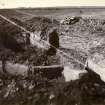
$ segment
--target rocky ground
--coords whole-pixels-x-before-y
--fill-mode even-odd
[[[48,32],[52,27],[57,27],[60,39],[60,50],[65,51],[68,55],[72,56],[77,59],[83,63],[85,63],[86,59],[91,56],[96,63],[101,64],[99,65],[104,66],[105,53],[105,34],[104,36],[105,30],[105,25],[104,12],[102,8],[101,12],[97,8],[96,10],[92,9],[92,12],[88,12],[83,9],[75,10],[77,9],[71,10],[74,11],[69,13],[66,9],[62,10],[46,10],[45,14],[43,11],[37,16],[34,16],[36,12],[35,10],[28,10],[22,9],[24,10],[0,10],[0,14],[1,14],[7,17],[16,22],[20,25],[33,32],[37,30],[37,32],[42,30],[41,29],[45,26],[49,27],[48,28]],[[97,74],[91,73],[86,73],[83,77],[81,73],[80,77],[80,79],[68,82],[65,82],[63,77],[57,79],[49,80],[46,78],[41,76],[40,73],[32,75],[29,71],[28,77],[14,76],[9,75],[5,74],[0,75],[0,105],[56,105],[104,105],[105,103],[105,84],[100,78]],[[0,59],[2,59],[2,56],[6,56],[7,60],[13,63],[27,64],[34,65],[45,65],[45,59],[46,57],[44,52],[43,49],[38,48],[35,46],[36,47],[25,46],[25,41],[23,35],[22,36],[23,31],[0,18]],[[82,18],[77,22],[74,24],[70,25],[66,25],[60,24],[60,20],[64,19],[66,15],[67,16],[71,16],[75,14],[81,15]],[[84,69],[77,62],[72,59],[66,60],[68,59],[64,59],[65,64],[66,63],[70,63],[72,67],[72,69]],[[13,49],[15,47],[9,47],[14,45],[16,44],[17,48]],[[49,59],[49,64],[52,64],[50,60]],[[52,11],[52,15],[51,12],[49,15],[49,11]],[[4,38],[5,34],[7,39]],[[27,14],[23,13],[25,12],[29,13]],[[41,13],[43,13],[42,15],[41,17]],[[95,61],[94,59],[95,57],[96,59]],[[79,11],[82,10],[82,12]],[[54,12],[57,11],[59,12]],[[28,15],[31,14],[33,15]]]

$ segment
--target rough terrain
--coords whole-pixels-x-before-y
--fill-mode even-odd
[[[80,8],[70,9],[66,8],[62,9],[56,8],[49,9],[28,9],[0,10],[0,13],[20,25],[33,32],[40,32],[44,26],[48,28],[48,33],[52,27],[57,27],[60,39],[60,50],[64,51],[69,56],[71,56],[76,59],[85,64],[86,58],[91,57],[98,65],[104,66],[105,58],[105,8],[99,8],[93,9],[95,8],[88,9]],[[57,79],[51,80],[46,79],[48,78],[43,78],[40,73],[33,75],[29,71],[28,78],[23,77],[19,76],[13,76],[5,74],[0,74],[0,105],[57,105],[105,105],[105,83],[101,80],[99,76],[93,73],[86,73],[85,75],[81,74],[79,79],[67,82],[65,82],[63,77]],[[46,56],[44,55],[44,51],[36,46],[25,46],[25,42],[24,38],[23,31],[9,23],[0,18],[0,59],[2,59],[2,56],[6,56],[7,60],[12,63],[17,63],[29,65],[45,65],[45,60]],[[60,21],[71,16],[81,16],[82,18],[77,22],[75,24],[69,25],[60,24]],[[71,69],[79,70],[83,70],[82,66],[72,59],[63,59],[63,63],[70,65]],[[12,49],[11,44],[13,47],[14,43],[17,46],[19,53],[17,53],[16,49]],[[54,64],[49,60],[48,65]],[[6,35],[7,39],[3,36]]]

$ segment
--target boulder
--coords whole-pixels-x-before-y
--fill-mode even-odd
[[[94,76],[98,75],[96,76],[101,79],[101,80],[105,82],[105,65],[104,67],[105,63],[105,60],[103,55],[96,53],[95,54],[87,59],[87,63],[86,66],[88,67],[84,68],[90,73],[95,75]]]

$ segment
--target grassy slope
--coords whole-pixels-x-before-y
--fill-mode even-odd
[[[104,44],[105,36],[104,38],[105,28],[105,24],[104,26],[105,19],[104,21],[105,13],[105,8],[88,8],[90,9],[84,8],[63,8],[52,8],[46,9],[48,8],[42,9],[36,9],[32,8],[34,9],[21,9],[18,11],[22,11],[27,13],[31,13],[32,15],[43,16],[51,17],[55,18],[59,21],[60,20],[65,18],[63,17],[70,16],[81,16],[84,18],[80,20],[81,21],[73,25],[67,26],[68,25],[62,26],[62,24],[59,28],[60,35],[61,33],[65,33],[63,34],[65,35],[61,36],[61,45],[65,46],[64,47],[68,46],[67,48],[80,50],[86,53],[88,53],[89,49],[93,48],[94,47],[101,46],[99,45]],[[67,42],[69,44],[64,44]],[[65,37],[66,35],[67,37],[67,38]],[[89,45],[89,46],[87,45],[88,43]],[[83,12],[80,12],[81,11]]]

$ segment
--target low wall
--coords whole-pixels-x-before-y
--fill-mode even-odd
[[[33,74],[38,73],[42,73],[40,74],[44,77],[47,77],[49,79],[57,78],[61,76],[62,76],[62,72],[64,68],[62,65],[53,65],[49,66],[32,66],[31,69]],[[5,67],[7,72],[10,74],[16,76],[14,75],[28,76],[29,67],[26,65],[19,64],[15,64],[8,62],[6,62],[6,66]],[[2,63],[0,60],[0,72],[3,73],[2,67]]]

